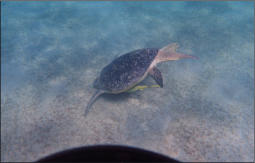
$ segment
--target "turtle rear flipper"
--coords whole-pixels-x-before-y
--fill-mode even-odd
[[[174,43],[170,44],[160,49],[156,58],[157,62],[158,64],[158,62],[162,62],[172,60],[177,60],[185,58],[189,58],[198,59],[197,57],[189,55],[184,54],[177,52],[176,51],[179,46],[177,43]]]

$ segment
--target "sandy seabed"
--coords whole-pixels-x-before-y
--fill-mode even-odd
[[[124,2],[2,2],[1,41],[1,161],[35,161],[44,156],[69,148],[87,145],[102,144],[120,144],[134,146],[165,154],[182,161],[254,161],[254,19],[253,2]],[[172,42],[177,42],[181,45],[178,51],[199,57],[199,61],[188,59],[163,63],[158,66],[162,73],[164,81],[164,88],[150,88],[132,93],[125,93],[117,96],[111,95],[103,95],[94,104],[87,117],[83,116],[85,107],[95,90],[92,86],[94,80],[104,66],[120,55],[136,49],[149,47],[154,48],[160,48]],[[154,84],[153,78],[147,77],[143,83],[148,84]]]

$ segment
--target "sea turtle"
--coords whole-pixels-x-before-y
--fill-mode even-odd
[[[160,87],[163,87],[163,80],[160,71],[155,66],[160,62],[172,60],[178,60],[184,58],[197,58],[191,55],[187,55],[176,52],[176,49],[179,47],[177,43],[172,43],[160,49],[154,48],[147,48],[135,50],[121,56],[112,61],[112,62],[103,68],[99,76],[94,81],[93,85],[97,90],[91,98],[86,108],[85,115],[88,113],[91,106],[98,96],[104,93],[117,94],[131,90],[136,90],[135,87],[140,87],[136,85],[141,82],[149,74],[153,78]]]

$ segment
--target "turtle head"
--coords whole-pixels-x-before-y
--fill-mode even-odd
[[[174,43],[170,44],[160,49],[159,49],[158,53],[156,57],[157,62],[162,62],[172,60],[177,60],[185,58],[189,58],[198,59],[197,57],[193,56],[180,53],[176,52],[176,51],[179,46],[177,43]]]
[[[98,77],[94,80],[93,85],[93,87],[99,89],[100,89],[100,85],[101,87],[99,77]]]

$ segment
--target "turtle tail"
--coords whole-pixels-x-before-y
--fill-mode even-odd
[[[97,90],[93,95],[89,101],[89,104],[88,102],[85,112],[84,116],[85,114],[85,117],[88,113],[93,103],[94,103],[98,96],[99,96],[105,92],[102,90]]]

